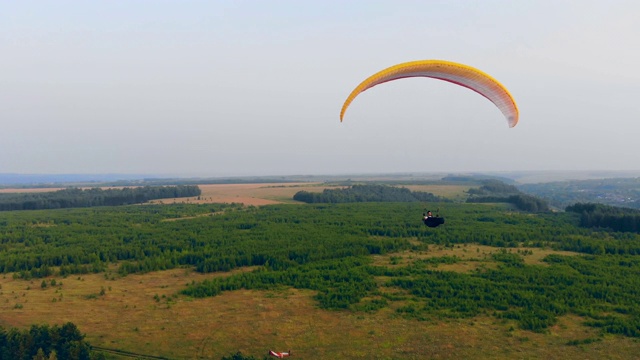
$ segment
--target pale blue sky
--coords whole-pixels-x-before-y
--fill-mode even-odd
[[[561,170],[640,170],[640,64],[640,3],[636,1],[52,1],[0,1],[0,173],[140,173],[188,176],[264,175],[455,171]],[[508,87],[520,107],[520,124],[509,130],[500,112],[488,101],[472,91],[433,79],[408,79],[380,85],[358,96],[340,124],[338,115],[345,98],[358,83],[375,72],[399,62],[421,59],[442,59],[464,63],[487,72]]]

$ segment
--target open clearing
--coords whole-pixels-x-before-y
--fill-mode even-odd
[[[462,200],[466,199],[468,195],[465,193],[472,187],[467,185],[408,185],[402,186],[407,188],[412,191],[417,191],[428,192],[432,193],[437,196],[443,197],[454,200]]]
[[[326,189],[334,189],[343,188],[346,186],[328,185],[321,183],[274,183],[269,184],[204,184],[198,185],[203,193],[198,197],[156,200],[151,203],[158,203],[167,204],[183,202],[186,203],[241,203],[245,205],[250,205],[257,206],[281,203],[298,203],[292,199],[295,194],[300,191],[317,192],[321,192]],[[460,199],[466,197],[465,191],[469,190],[469,186],[449,185],[413,185],[411,186],[402,186],[414,191],[421,191],[430,192],[436,195],[453,199]]]
[[[451,264],[433,264],[434,267],[441,270],[468,273],[480,267],[494,267],[498,264],[492,259],[491,255],[501,251],[504,249],[489,246],[472,244],[459,244],[452,247],[447,247],[439,245],[430,245],[428,251],[405,251],[397,253],[373,256],[375,265],[386,266],[405,266],[417,260],[440,257],[456,257],[458,261]],[[546,263],[542,261],[547,255],[554,254],[568,256],[573,256],[580,255],[579,253],[540,248],[520,247],[507,249],[508,252],[521,254],[526,265],[541,265],[546,266]]]
[[[202,192],[200,196],[196,197],[169,199],[164,199],[152,201],[154,203],[169,204],[179,202],[200,204],[207,203],[238,203],[256,206],[283,203],[294,203],[293,195],[299,191],[320,192],[327,188],[337,188],[332,186],[328,186],[318,183],[271,183],[263,184],[204,184],[198,185]]]
[[[203,193],[198,197],[174,198],[155,200],[149,203],[162,204],[185,203],[197,204],[212,203],[238,203],[250,206],[258,206],[283,203],[298,203],[293,200],[293,195],[299,191],[321,192],[325,189],[343,188],[345,186],[332,186],[321,183],[301,182],[303,183],[266,183],[244,184],[201,184],[197,185]],[[436,195],[456,200],[464,198],[469,186],[453,185],[410,185],[405,187],[413,191],[421,191],[430,192]],[[49,192],[61,190],[64,188],[0,188],[0,193],[18,193]],[[123,187],[104,187],[101,189],[118,188]]]
[[[240,290],[205,299],[194,299],[176,294],[188,283],[253,269],[246,268],[227,273],[201,274],[186,268],[120,277],[113,272],[114,268],[106,273],[46,278],[44,288],[41,279],[27,280],[15,279],[8,273],[0,279],[0,325],[25,328],[33,324],[60,324],[71,321],[87,334],[87,340],[95,346],[175,359],[218,359],[236,352],[261,357],[270,349],[282,351],[291,349],[297,358],[306,359],[336,358],[421,359],[510,359],[515,358],[538,359],[632,359],[640,352],[640,340],[608,335],[602,338],[596,329],[582,325],[583,319],[574,315],[563,316],[545,335],[519,330],[514,322],[489,316],[479,316],[468,319],[448,319],[434,318],[423,321],[403,318],[394,311],[394,305],[374,313],[322,310],[313,299],[314,291],[285,288],[275,291]],[[397,266],[421,259],[448,256],[461,258],[459,263],[437,265],[438,270],[468,272],[480,265],[491,267],[496,265],[490,255],[501,250],[493,247],[469,244],[451,247],[431,246],[428,251],[398,253],[374,257],[374,265]],[[533,248],[518,248],[510,251],[528,252],[524,257],[527,264],[544,264],[540,259],[549,254],[577,255],[573,253]],[[566,345],[570,341],[584,341],[589,339],[598,341],[574,346]],[[396,290],[380,287],[385,292]]]
[[[173,297],[188,282],[227,274],[198,274],[185,268],[119,278],[97,274],[57,278],[54,286],[50,285],[52,278],[46,279],[47,287],[41,288],[41,280],[15,280],[9,274],[0,280],[0,319],[3,326],[27,327],[31,324],[75,322],[92,345],[175,359],[215,359],[240,351],[246,355],[261,356],[269,350],[291,350],[298,359],[338,358],[421,359],[499,359],[516,358],[539,359],[633,358],[640,350],[640,343],[634,339],[610,336],[589,345],[567,346],[568,341],[597,337],[597,330],[582,326],[580,317],[564,316],[546,335],[513,329],[514,323],[489,317],[462,319],[418,321],[399,317],[390,308],[374,313],[355,313],[347,311],[328,311],[317,308],[312,298],[315,292],[284,288],[278,291],[256,291],[242,290],[224,293],[220,296],[196,300],[181,296]]]
[[[61,190],[63,190],[63,188],[0,188],[0,194],[3,193],[34,193],[51,192]]]

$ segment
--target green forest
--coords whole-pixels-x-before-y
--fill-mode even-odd
[[[468,203],[509,203],[514,205],[520,210],[532,212],[542,212],[549,211],[549,207],[546,201],[531,195],[525,194],[512,185],[507,184],[498,180],[484,180],[482,186],[475,188],[471,188],[468,192],[470,196],[466,199]]]
[[[640,209],[624,208],[592,203],[578,203],[566,208],[566,211],[580,214],[580,225],[586,227],[599,227],[611,229],[615,231],[640,233]]]
[[[15,328],[5,329],[0,326],[0,360],[45,360],[49,359],[90,360],[101,360],[106,358],[101,354],[91,351],[91,345],[84,340],[84,336],[76,326],[72,323],[66,323],[61,326],[55,325],[51,326],[45,325],[33,325],[27,330],[20,330]]]
[[[406,188],[386,185],[368,184],[357,184],[341,189],[326,189],[320,193],[316,192],[302,191],[296,193],[293,197],[294,200],[309,203],[343,203],[366,202],[447,202],[448,200],[427,192],[411,191]]]
[[[387,184],[356,184],[348,187],[337,189],[326,189],[321,192],[300,191],[294,195],[293,200],[309,203],[346,203],[369,202],[420,202],[424,203],[445,202],[451,201],[428,192],[412,191],[403,187],[391,186]],[[467,202],[472,203],[510,203],[520,210],[532,212],[544,212],[550,210],[547,202],[534,196],[523,193],[514,186],[495,179],[487,179],[483,180],[477,180],[472,184],[481,183],[479,187],[469,188]],[[463,179],[453,178],[463,182]]]
[[[236,204],[176,204],[1,212],[0,217],[0,271],[25,279],[108,271],[108,265],[118,265],[109,277],[180,267],[191,267],[202,273],[224,271],[253,265],[254,270],[226,277],[190,283],[178,296],[207,297],[238,289],[271,289],[287,287],[316,290],[315,299],[320,307],[358,312],[370,312],[402,303],[396,310],[397,315],[415,319],[468,318],[481,314],[509,320],[522,329],[543,332],[565,313],[584,317],[585,324],[608,333],[640,338],[640,234],[581,226],[580,215],[572,212],[535,214],[517,211],[503,204],[437,203],[448,223],[434,230],[421,224],[421,203],[367,202],[339,204],[277,205],[247,208]],[[372,255],[427,252],[438,247],[464,247],[471,244],[488,245],[502,250],[489,254],[477,254],[469,260],[481,264],[475,271],[466,273],[443,271],[438,266],[461,261],[454,257],[416,259],[406,264],[373,264]],[[524,264],[529,251],[519,251],[522,247],[573,251],[582,255],[573,256],[549,255],[540,266]],[[401,295],[388,289],[404,290]]]

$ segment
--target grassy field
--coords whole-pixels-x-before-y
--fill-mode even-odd
[[[280,184],[204,184],[198,185],[203,193],[198,197],[158,200],[154,203],[171,203],[176,202],[199,203],[241,203],[245,205],[250,205],[257,206],[280,203],[293,203],[293,195],[299,191],[314,191],[319,192],[330,187],[317,183],[284,183]]]
[[[312,298],[314,291],[283,288],[277,291],[258,291],[240,290],[205,299],[194,299],[174,295],[189,282],[227,274],[218,273],[203,275],[187,269],[174,270],[122,277],[108,273],[45,279],[46,287],[42,287],[42,280],[18,280],[7,274],[0,281],[0,319],[3,326],[27,327],[32,324],[73,322],[84,332],[92,345],[175,359],[215,359],[240,351],[246,355],[261,356],[269,350],[292,350],[296,358],[307,359],[333,358],[400,359],[513,359],[631,359],[640,355],[640,342],[636,339],[613,336],[600,337],[595,329],[581,325],[582,319],[573,315],[563,317],[548,333],[542,334],[519,330],[513,322],[482,316],[469,319],[431,320],[421,321],[399,317],[390,307],[375,313],[321,310]],[[450,248],[435,247],[422,254],[396,254],[377,257],[375,262],[386,266],[395,261],[405,262],[427,257],[454,256],[470,260],[451,265],[439,265],[438,269],[446,271],[473,271],[467,264],[478,262],[492,267],[492,261],[481,256],[499,250],[486,246],[469,245]],[[553,250],[531,249],[534,253],[526,257],[533,264]],[[590,338],[596,342],[568,346],[569,341],[590,342]]]
[[[438,264],[433,266],[441,270],[467,273],[482,267],[490,268],[498,265],[491,257],[492,254],[499,252],[504,249],[489,246],[470,244],[462,244],[451,247],[432,245],[428,251],[423,252],[407,251],[398,253],[381,255],[374,255],[374,264],[384,266],[405,266],[416,260],[433,258],[438,257],[455,257],[460,260],[453,264]],[[526,254],[523,257],[525,265],[541,265],[546,266],[542,259],[551,254],[555,254],[567,256],[578,255],[578,253],[538,248],[520,247],[516,249],[510,249],[511,252]]]
[[[466,190],[467,192],[471,186],[465,185],[408,185],[404,186],[412,191],[416,191],[429,192],[435,195],[446,198],[454,200],[463,200],[467,198]]]

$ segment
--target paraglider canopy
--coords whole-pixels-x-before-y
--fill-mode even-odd
[[[411,77],[427,77],[450,82],[470,89],[489,99],[502,112],[508,123],[509,127],[514,127],[519,121],[519,112],[515,101],[507,89],[495,79],[489,75],[475,68],[462,64],[441,60],[419,60],[395,65],[380,71],[367,78],[352,91],[344,103],[340,113],[340,121],[342,122],[345,112],[351,103],[359,94],[372,87],[390,81]]]

